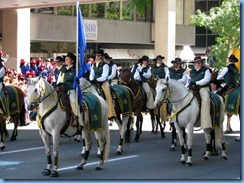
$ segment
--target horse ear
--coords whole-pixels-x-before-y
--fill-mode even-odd
[[[168,83],[169,77],[167,75],[166,80],[167,84]]]
[[[39,81],[42,77],[41,73],[38,77],[38,79]]]

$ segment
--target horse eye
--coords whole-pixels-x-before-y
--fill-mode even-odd
[[[165,87],[163,90],[162,88],[162,92],[163,92],[165,91]]]
[[[36,89],[33,91],[37,92],[39,90]]]

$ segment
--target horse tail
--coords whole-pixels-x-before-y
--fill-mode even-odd
[[[109,158],[110,148],[110,132],[108,123],[107,119],[108,107],[104,107],[104,110],[106,115],[102,115],[104,116],[103,119],[103,130],[105,141],[105,146],[104,150],[103,159],[106,160]],[[106,105],[107,105],[105,101],[104,100],[105,104]]]
[[[21,124],[25,124],[25,115],[26,111],[25,104],[24,102],[21,108],[19,117],[20,123]]]
[[[225,112],[223,98],[219,96],[221,104],[220,107],[221,107],[220,111],[219,120],[219,125],[218,127],[214,127],[215,133],[215,140],[216,148],[222,148],[222,144],[220,144],[225,142],[225,138],[223,128],[224,118]]]
[[[104,152],[104,158],[102,159],[107,160],[109,158],[110,148],[110,133],[108,124],[107,119],[104,123],[104,127],[103,125],[105,137],[106,142]]]

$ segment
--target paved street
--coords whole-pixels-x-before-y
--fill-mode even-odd
[[[192,167],[188,167],[179,164],[180,156],[180,150],[179,146],[174,153],[169,150],[171,139],[171,135],[169,129],[169,125],[166,126],[166,139],[161,139],[159,134],[152,134],[148,115],[143,117],[145,117],[142,136],[138,144],[133,142],[125,144],[124,152],[121,156],[115,155],[116,150],[119,142],[119,134],[115,122],[111,128],[111,143],[110,156],[109,160],[105,163],[102,171],[94,171],[95,167],[98,160],[96,154],[96,143],[95,141],[87,164],[82,171],[74,170],[81,160],[80,152],[81,148],[81,144],[65,138],[61,138],[60,151],[60,160],[59,177],[55,178],[46,177],[41,174],[42,169],[46,167],[46,158],[43,144],[39,135],[37,126],[34,122],[25,127],[19,127],[19,133],[18,140],[14,142],[6,141],[6,149],[0,152],[0,178],[8,180],[39,180],[80,180],[78,179],[87,180],[124,180],[128,181],[135,180],[159,180],[163,181],[174,180],[230,180],[240,179],[241,175],[241,142],[236,142],[235,138],[240,135],[240,124],[238,118],[233,117],[231,124],[234,132],[230,134],[226,134],[227,151],[228,161],[221,160],[220,155],[216,156],[211,156],[209,161],[202,160],[202,155],[205,149],[204,134],[200,131],[195,132],[194,137]],[[7,126],[11,134],[12,123]]]

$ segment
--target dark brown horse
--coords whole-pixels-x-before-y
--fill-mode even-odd
[[[6,106],[9,111],[8,112],[9,117],[10,115],[10,120],[14,123],[14,127],[13,132],[10,139],[12,141],[16,140],[18,133],[17,128],[19,123],[19,121],[21,126],[25,124],[25,105],[24,101],[25,95],[23,91],[20,88],[12,86],[6,86],[5,89],[6,93],[4,93],[5,96]],[[3,143],[7,134],[6,125],[6,116],[2,115],[0,118],[1,124],[1,142]]]
[[[134,141],[137,143],[142,132],[142,127],[143,119],[142,112],[146,112],[148,110],[149,113],[151,118],[152,126],[152,132],[156,132],[158,124],[160,125],[161,131],[161,136],[162,138],[165,137],[162,126],[160,123],[159,114],[155,116],[155,110],[153,109],[147,109],[146,106],[146,94],[143,89],[141,85],[135,81],[131,73],[131,70],[128,68],[124,68],[126,69],[123,69],[120,75],[120,84],[125,85],[130,88],[133,92],[135,97],[133,109],[132,109],[136,117],[136,135]],[[156,121],[155,123],[155,119],[156,117]]]

